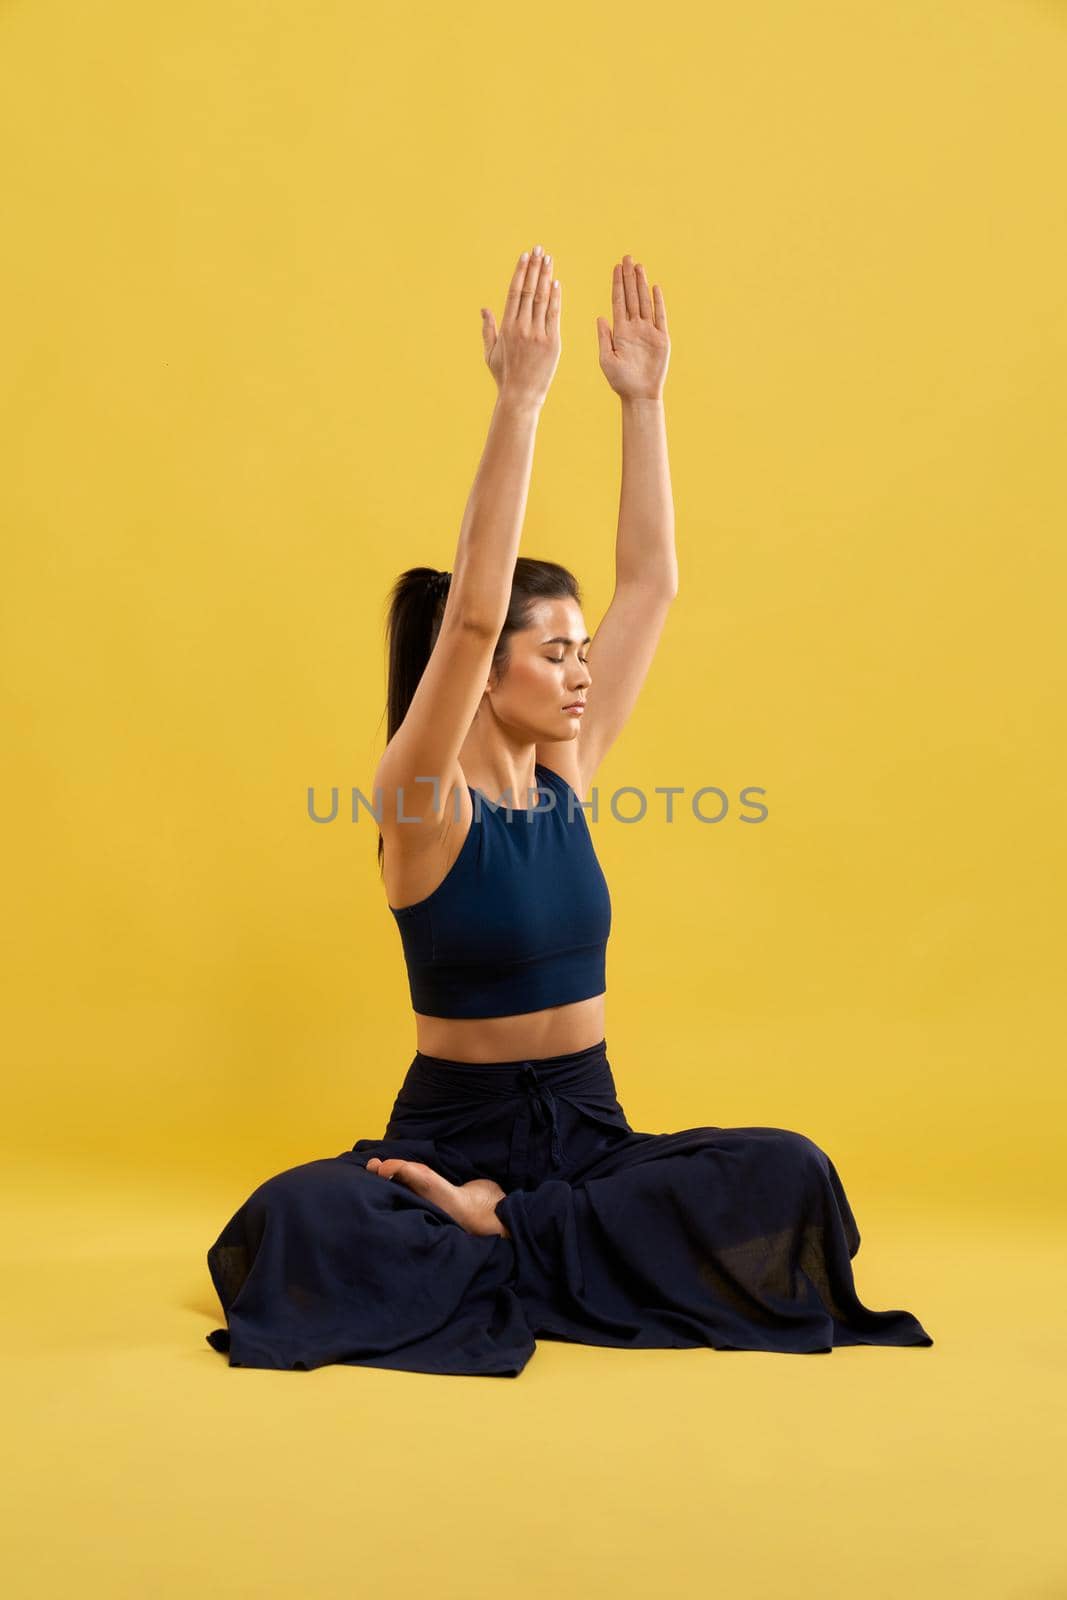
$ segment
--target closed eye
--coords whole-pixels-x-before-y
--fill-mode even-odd
[[[545,658],[557,664],[561,664],[565,658],[562,656],[558,658]],[[578,657],[580,664],[587,664],[588,658]]]

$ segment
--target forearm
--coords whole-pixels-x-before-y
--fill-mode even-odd
[[[622,398],[622,476],[616,550],[616,584],[636,583],[672,594],[677,591],[678,577],[675,544],[674,509],[669,467],[664,405],[662,397]]]
[[[453,565],[450,598],[458,614],[471,625],[499,631],[506,618],[531,477],[540,402],[498,392],[485,446],[466,506]]]

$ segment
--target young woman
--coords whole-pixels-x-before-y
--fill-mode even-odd
[[[783,1128],[706,1126],[655,1135],[633,1130],[618,1099],[605,1041],[605,956],[612,906],[584,813],[598,764],[633,710],[678,585],[662,396],[670,349],[663,293],[627,255],[613,270],[613,326],[598,318],[601,368],[622,403],[624,459],[614,598],[591,641],[574,577],[561,565],[517,556],[538,419],[559,360],[561,289],[539,245],[515,266],[500,326],[483,310],[484,351],[499,394],[450,573],[413,567],[394,586],[389,613],[388,743],[374,778],[385,894],[401,935],[418,1039],[382,1139],[360,1139],[348,1152],[298,1165],[264,1182],[228,1222],[207,1257],[228,1325],[206,1336],[234,1365],[308,1369],[332,1362],[447,1374],[518,1375],[541,1336],[607,1346],[827,1351],[840,1344],[929,1345],[934,1341],[907,1310],[870,1311],[858,1300],[850,1267],[861,1237],[833,1161],[811,1138]]]

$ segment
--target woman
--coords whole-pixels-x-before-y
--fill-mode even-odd
[[[663,293],[627,255],[613,270],[613,328],[598,317],[601,368],[623,404],[624,463],[614,599],[591,642],[574,578],[563,566],[517,557],[537,423],[559,359],[561,289],[540,246],[518,258],[499,329],[483,310],[484,351],[499,394],[450,574],[414,567],[394,587],[389,615],[389,739],[374,780],[385,894],[400,933],[417,1027],[417,1048],[381,1138],[283,1172],[263,1183],[233,1216],[207,1255],[228,1325],[207,1337],[234,1365],[305,1369],[336,1362],[451,1374],[518,1375],[541,1336],[607,1346],[824,1351],[846,1344],[931,1345],[932,1339],[908,1311],[870,1311],[857,1299],[850,1265],[861,1237],[833,1161],[808,1137],[786,1129],[701,1127],[654,1135],[633,1130],[617,1097],[604,1033],[605,957],[612,907],[583,811],[598,766],[634,706],[678,585],[662,397],[670,350]]]

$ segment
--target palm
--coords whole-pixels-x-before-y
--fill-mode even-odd
[[[643,265],[635,265],[627,254],[613,269],[612,302],[613,326],[610,330],[604,317],[597,320],[600,343],[600,365],[611,387],[621,396],[659,398],[666,376],[671,348],[662,290],[657,283],[650,292]]]
[[[670,347],[665,335],[653,326],[639,321],[626,321],[612,332],[613,357],[609,362],[611,373],[616,379],[621,379],[628,391],[652,390],[661,383],[666,373]]]

